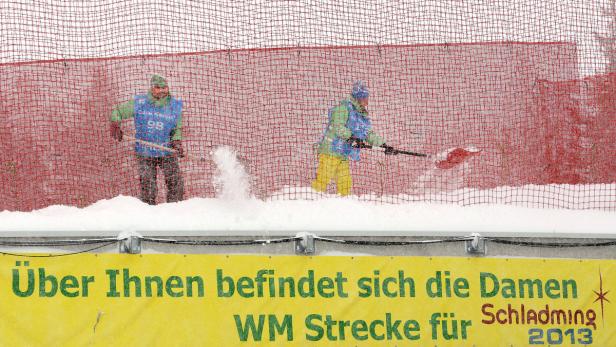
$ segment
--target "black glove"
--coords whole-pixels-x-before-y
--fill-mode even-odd
[[[384,153],[386,154],[384,155],[395,155],[399,154],[399,151],[390,146],[386,145],[388,144],[383,144],[381,147],[385,149]]]
[[[350,138],[345,141],[351,145],[351,147],[358,148],[365,148],[368,146],[363,140],[358,138],[354,136],[351,136]]]
[[[171,148],[175,150],[176,155],[180,157],[180,158],[184,158],[184,153],[181,141],[179,140],[172,140],[170,143]]]
[[[110,133],[112,138],[120,142],[122,141],[123,137],[123,133],[121,129],[120,122],[116,122],[112,121],[110,125]]]

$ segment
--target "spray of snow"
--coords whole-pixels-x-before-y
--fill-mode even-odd
[[[239,201],[251,199],[250,186],[250,177],[243,165],[238,160],[236,151],[229,147],[225,146],[217,147],[212,154],[212,158],[217,167],[216,173],[213,179],[213,182],[219,199],[231,201]]]
[[[469,163],[462,163],[450,169],[440,169],[435,167],[431,167],[422,174],[412,186],[414,193],[439,192],[451,192],[463,189],[465,173],[467,173],[469,169]]]
[[[449,169],[440,169],[435,166],[435,163],[445,160],[450,152],[456,149],[458,147],[453,147],[438,153],[432,156],[432,165],[421,175],[418,178],[412,187],[414,193],[424,193],[431,190],[435,190],[438,192],[455,191],[463,188],[465,173],[468,173],[470,166],[466,161]],[[474,145],[463,148],[469,152],[474,153],[480,152]]]

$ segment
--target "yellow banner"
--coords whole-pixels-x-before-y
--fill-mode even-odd
[[[616,346],[616,260],[515,259],[493,258],[301,256],[149,255],[84,254],[64,257],[38,258],[2,256],[0,346],[241,346],[519,346],[538,345],[565,346]]]

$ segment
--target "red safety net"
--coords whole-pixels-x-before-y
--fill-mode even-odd
[[[584,20],[600,16],[589,11],[604,5],[600,2],[569,9],[557,4],[539,6],[540,12],[553,14],[531,25],[517,13],[521,26],[497,20],[495,30],[480,20],[482,15],[510,10],[501,4],[486,9],[479,0],[462,5],[434,5],[422,25],[416,17],[427,12],[396,0],[376,7],[355,0],[337,4],[283,2],[202,4],[183,10],[184,1],[147,2],[107,1],[89,5],[58,1],[63,6],[37,7],[10,1],[0,12],[8,23],[0,29],[7,39],[0,66],[0,209],[28,211],[55,204],[83,206],[122,194],[139,197],[139,179],[133,143],[113,141],[109,133],[109,119],[113,106],[147,92],[151,73],[166,76],[172,94],[183,101],[183,145],[190,158],[180,159],[187,197],[215,197],[213,177],[217,168],[209,156],[216,147],[226,145],[236,150],[252,179],[252,192],[257,198],[314,199],[320,196],[308,189],[317,169],[316,144],[323,136],[328,109],[349,95],[353,80],[365,80],[370,89],[370,111],[375,131],[392,147],[433,155],[457,147],[481,151],[444,169],[435,166],[434,159],[366,151],[359,162],[351,163],[354,195],[376,202],[510,203],[523,206],[616,209],[614,74],[604,74],[599,57],[603,51],[582,44],[595,30],[576,15],[583,6]],[[534,25],[545,25],[543,34],[510,34]],[[122,123],[125,134],[134,134],[132,119]],[[159,201],[164,201],[164,180],[159,172]],[[353,21],[349,18],[369,19],[376,15],[374,21]],[[44,18],[42,23],[31,22],[31,18]],[[364,25],[362,31],[350,24]]]
[[[561,183],[576,184],[591,183],[606,184],[613,183],[616,172],[616,161],[611,159],[616,157],[616,103],[616,73],[588,77],[581,80],[565,81],[540,81],[541,114],[544,118],[545,140],[546,180],[550,183]]]

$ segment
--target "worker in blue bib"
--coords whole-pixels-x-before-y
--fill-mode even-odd
[[[137,156],[141,191],[141,200],[146,203],[152,205],[156,204],[157,188],[156,182],[157,176],[157,167],[161,167],[164,174],[167,191],[167,202],[175,202],[183,200],[184,192],[184,186],[177,157],[183,157],[182,138],[182,101],[171,96],[166,79],[158,75],[152,75],[150,82],[150,89],[148,94],[135,96],[132,100],[116,106],[113,110],[110,118],[111,122],[111,136],[118,141],[122,141],[123,135],[121,128],[121,120],[133,118],[136,132],[135,137],[139,141],[135,141],[135,152]],[[166,150],[149,146],[146,142],[170,149]]]
[[[382,137],[373,131],[367,108],[369,96],[368,88],[363,81],[355,81],[352,88],[350,98],[343,100],[337,105],[329,110],[328,121],[324,134],[318,146],[318,166],[315,180],[311,184],[312,188],[318,192],[325,192],[329,184],[332,180],[336,183],[337,193],[342,196],[351,195],[352,185],[352,179],[350,170],[349,161],[360,161],[360,149],[365,146],[383,147],[385,155],[394,155],[399,153],[392,147],[387,145]]]

